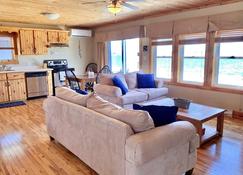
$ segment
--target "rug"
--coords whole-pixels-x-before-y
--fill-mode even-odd
[[[0,108],[5,108],[19,106],[26,105],[26,103],[22,101],[18,101],[16,102],[9,102],[0,104]]]

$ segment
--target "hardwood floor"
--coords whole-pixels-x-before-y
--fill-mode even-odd
[[[17,107],[0,109],[0,174],[3,175],[79,175],[90,175],[94,173],[91,169],[80,160],[61,145],[56,142],[51,142],[46,131],[44,114],[42,108],[42,104],[43,100],[31,100],[33,101],[28,101],[26,106],[21,106]],[[205,145],[198,150],[198,161],[193,174],[196,175],[243,175],[243,121],[238,120],[236,119],[226,118],[225,124],[224,137]],[[211,125],[215,124],[215,121],[208,123]]]

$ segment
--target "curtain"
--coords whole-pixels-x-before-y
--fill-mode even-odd
[[[106,51],[105,47],[106,47],[104,42],[98,42],[97,45],[97,56],[98,62],[97,60],[98,64],[100,70],[105,64],[105,49]]]
[[[183,20],[179,20],[174,22],[174,30],[173,34],[177,35],[178,34],[185,34],[200,33],[207,32],[208,28],[208,17],[197,17],[199,18],[194,18]]]
[[[137,26],[133,27],[128,27],[115,30],[107,31],[99,31],[95,32],[95,40],[98,42],[102,42],[116,40],[122,40],[126,39],[139,38],[141,34],[141,28],[140,26]]]
[[[227,30],[235,29],[239,29],[243,28],[243,11],[237,11],[239,12],[234,12],[223,14],[211,16],[209,18],[209,31]]]
[[[164,22],[154,23],[146,25],[146,36],[152,38],[170,38],[172,37],[173,27],[173,22],[171,21],[169,22]]]

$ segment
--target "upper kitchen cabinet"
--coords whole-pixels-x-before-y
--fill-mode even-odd
[[[47,37],[47,31],[43,30],[34,30],[34,51],[36,55],[41,55],[46,54],[48,53],[47,44],[48,46]]]
[[[20,53],[23,55],[32,55],[36,54],[34,52],[34,31],[32,30],[25,29],[21,29],[20,31],[19,29],[20,43],[20,48],[21,46]]]
[[[20,29],[19,32],[20,48],[20,53],[23,55],[40,55],[47,54],[48,52],[48,46],[53,43],[66,44],[68,44],[69,40],[68,31],[49,30],[41,29]]]
[[[48,42],[49,44],[53,43],[68,44],[69,40],[69,38],[68,31],[48,31]]]
[[[47,35],[48,33],[48,43],[58,43],[59,41],[58,31],[48,31]]]
[[[69,40],[69,36],[68,33],[69,35],[68,31],[61,31],[57,34],[59,34],[59,43],[68,44]]]

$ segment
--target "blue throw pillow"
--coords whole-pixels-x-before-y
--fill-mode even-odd
[[[137,84],[138,88],[156,88],[154,77],[154,74],[141,74],[137,73]]]
[[[114,85],[115,86],[120,88],[121,90],[123,95],[125,95],[128,91],[128,90],[124,84],[118,76],[114,76],[112,79],[112,81]]]
[[[76,92],[83,95],[87,95],[88,93],[89,92],[79,89],[75,89]]]
[[[148,112],[152,118],[154,122],[155,126],[156,127],[157,127],[168,124],[172,123],[176,121],[176,116],[178,111],[178,107],[174,106],[157,106],[153,105],[145,106],[141,106],[137,104],[133,104],[133,109],[136,110],[143,110]]]

